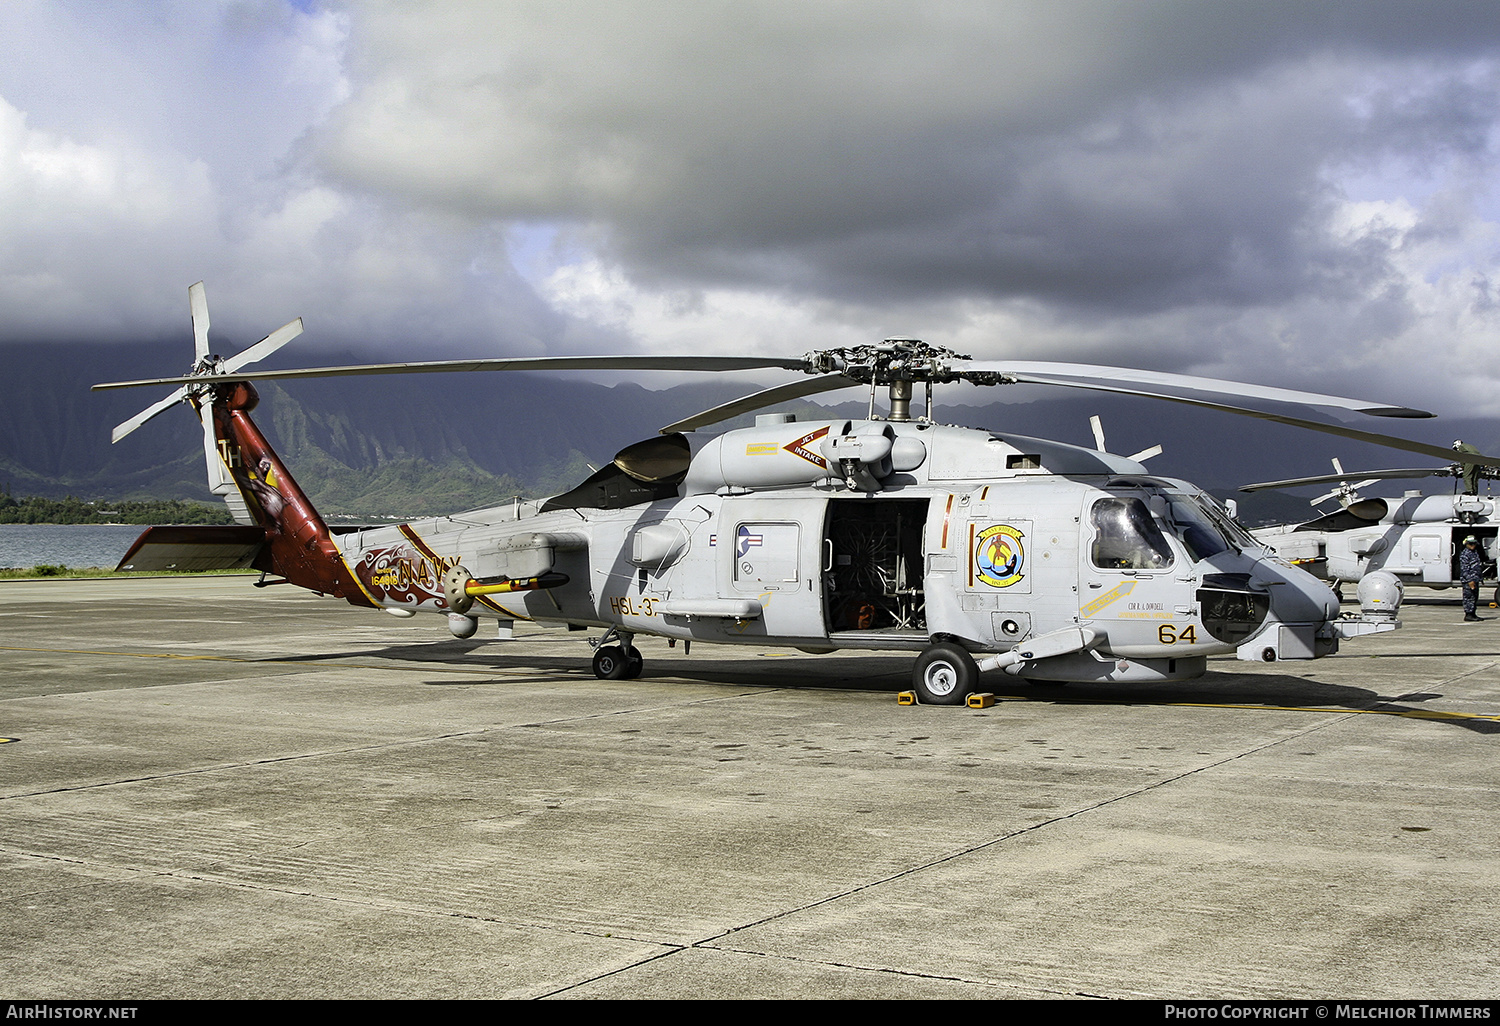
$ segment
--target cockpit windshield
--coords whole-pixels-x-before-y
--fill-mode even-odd
[[[1204,493],[1191,493],[1173,490],[1166,493],[1169,513],[1174,533],[1181,538],[1196,562],[1230,549],[1240,552],[1247,548],[1256,549],[1257,543],[1232,520],[1218,503]]]
[[[1198,501],[1208,512],[1224,534],[1230,545],[1240,551],[1247,549],[1254,550],[1263,548],[1262,544],[1253,538],[1246,529],[1230,516],[1226,509],[1216,501],[1211,501],[1211,497],[1199,495]]]
[[[1163,569],[1172,565],[1174,555],[1162,529],[1179,539],[1194,563],[1231,550],[1237,553],[1256,549],[1258,544],[1209,496],[1199,491],[1147,486],[1150,491],[1143,497],[1114,496],[1095,501],[1090,518],[1096,531],[1091,555],[1095,566],[1112,569],[1143,570]]]
[[[1168,512],[1174,532],[1183,542],[1194,561],[1200,561],[1228,550],[1231,546],[1216,523],[1207,511],[1195,498],[1179,493],[1168,493]]]
[[[1095,532],[1091,555],[1093,565],[1110,569],[1159,570],[1172,566],[1173,560],[1172,549],[1142,499],[1133,497],[1110,497],[1097,500],[1092,507],[1091,519]]]

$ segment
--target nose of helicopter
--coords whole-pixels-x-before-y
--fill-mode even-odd
[[[1241,658],[1261,659],[1312,658],[1328,652],[1319,650],[1318,637],[1331,637],[1326,628],[1340,616],[1339,605],[1329,587],[1305,571],[1277,561],[1255,558],[1246,553],[1235,559],[1222,558],[1200,576],[1197,597],[1204,630],[1217,641],[1234,645]]]
[[[1229,641],[1238,628],[1237,658],[1254,661],[1276,661],[1284,659],[1312,659],[1336,651],[1341,630],[1329,626],[1340,618],[1339,602],[1324,583],[1303,570],[1277,562],[1258,560],[1244,577],[1247,590],[1240,593],[1244,600],[1237,599],[1231,587],[1216,595],[1207,587],[1199,591],[1208,630]]]
[[[1252,587],[1265,588],[1270,594],[1270,607],[1268,619],[1288,624],[1322,624],[1340,618],[1339,602],[1327,585],[1310,574],[1298,568],[1261,561],[1252,576]]]

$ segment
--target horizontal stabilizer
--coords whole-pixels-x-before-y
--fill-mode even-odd
[[[250,568],[266,543],[267,535],[262,526],[156,526],[146,529],[115,568],[119,571],[201,571]]]

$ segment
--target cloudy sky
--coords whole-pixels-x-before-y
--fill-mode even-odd
[[[0,4],[0,337],[12,340],[180,338],[187,361],[186,286],[206,279],[217,336],[245,345],[298,314],[309,324],[296,358],[357,345],[387,358],[631,351],[786,354],[907,334],[984,358],[1083,359],[1341,392],[1461,414],[1500,414],[1500,3],[1472,2],[1025,0],[902,2],[317,2],[8,3]]]

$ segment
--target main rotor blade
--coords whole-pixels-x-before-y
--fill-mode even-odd
[[[839,373],[830,373],[766,389],[699,413],[660,429],[661,434],[692,430],[786,401],[819,393],[862,384]]]
[[[195,353],[195,365],[209,354],[208,334],[210,325],[204,283],[201,281],[189,287],[190,311],[194,335]]]
[[[1018,381],[1093,389],[1165,399],[1177,398],[1154,389],[1161,387],[1185,389],[1216,394],[1344,409],[1373,416],[1409,418],[1432,418],[1433,413],[1369,401],[1218,379],[1106,366],[1037,361],[996,361],[955,364],[952,369],[964,378],[974,373],[1000,373]],[[1151,387],[1137,390],[1120,386],[1117,382],[1128,382]],[[1110,383],[1109,387],[1091,383],[1090,378]]]
[[[230,373],[265,358],[295,338],[303,332],[303,321],[299,317],[266,337],[261,341],[224,361],[224,372]]]
[[[1016,380],[1044,384],[1061,384],[1120,394],[1148,397],[1241,415],[1340,436],[1368,443],[1422,454],[1433,458],[1500,468],[1500,458],[1476,453],[1461,453],[1450,448],[1298,417],[1272,413],[1224,403],[1170,394],[1165,392],[1096,383],[1071,382],[1040,375],[1011,373]],[[1325,396],[1323,401],[1338,399]]]
[[[116,426],[112,433],[112,444],[116,443],[159,414],[179,402],[185,397],[187,390],[185,386],[178,388],[165,398],[150,406],[133,417]]]
[[[559,357],[484,359],[360,365],[235,373],[232,381],[282,380],[338,376],[444,372],[555,370],[652,370],[724,372],[757,369],[806,370],[807,360],[750,357],[657,356],[567,356]],[[93,390],[203,382],[205,375],[182,376],[96,384]]]
[[[1366,485],[1382,479],[1417,478],[1431,476],[1450,476],[1452,471],[1446,468],[1411,468],[1371,471],[1359,473],[1335,474],[1257,483],[1243,486],[1238,490],[1245,492],[1252,492],[1261,490],[1293,488],[1306,485],[1333,483],[1369,478]]]

